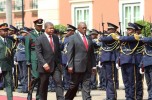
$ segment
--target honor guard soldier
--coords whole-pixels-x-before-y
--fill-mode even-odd
[[[30,100],[32,100],[32,94],[33,90],[37,83],[38,85],[36,95],[36,100],[39,100],[39,86],[40,82],[39,78],[39,74],[37,70],[38,66],[38,62],[35,49],[35,44],[37,37],[38,37],[43,33],[42,31],[43,19],[38,19],[34,21],[34,25],[35,29],[31,31],[29,35],[27,37],[26,35],[25,42],[25,52],[26,56],[27,64],[30,69],[31,66],[31,75],[32,73],[31,77],[32,75],[30,85],[29,87],[31,88],[29,90],[27,99]]]
[[[106,100],[116,100],[117,98],[116,88],[115,83],[115,69],[116,57],[115,50],[116,48],[119,44],[117,36],[119,36],[115,33],[118,27],[115,25],[111,23],[107,23],[108,25],[108,27],[107,34],[103,34],[106,36],[104,36],[99,39],[99,41],[101,41],[103,45],[102,44],[101,62],[105,69],[106,75]]]
[[[98,44],[99,40],[98,42],[98,33],[99,33],[96,29],[92,29],[89,35],[92,39],[94,46],[94,52],[96,60],[97,61],[98,50],[100,46]],[[94,89],[92,90],[97,89],[97,74],[92,74],[91,77],[91,89]],[[97,65],[97,62],[96,63]]]
[[[139,65],[142,59],[143,55],[144,46],[142,41],[140,40],[138,45],[135,51],[135,56],[134,54],[135,60],[135,65],[136,75],[135,73],[136,77],[136,100],[142,100],[143,98],[143,76],[140,72],[140,68]],[[137,26],[136,33],[138,36],[139,34],[141,38],[142,34],[141,32],[143,28],[143,26],[137,23],[133,23]]]
[[[14,58],[14,65],[18,66],[20,78],[20,82],[22,87],[20,88],[22,89],[17,92],[23,93],[27,93],[28,91],[28,67],[27,69],[26,64],[25,49],[25,38],[23,38],[29,34],[28,30],[30,30],[26,27],[23,28],[21,28],[20,31],[20,35],[18,37],[18,42],[15,55]]]
[[[9,26],[5,24],[1,24],[0,27],[0,73],[4,79],[4,85],[6,89],[7,95],[7,100],[13,100],[13,92],[12,94],[13,89],[12,86],[13,88],[12,83],[12,76],[13,60],[13,51],[12,53],[13,49],[12,51],[13,42],[9,39],[5,37],[7,37],[9,28],[6,26]]]
[[[69,89],[69,86],[70,76],[67,71],[67,46],[69,42],[69,37],[75,33],[76,27],[72,26],[74,25],[67,24],[67,28],[66,32],[67,32],[65,36],[64,38],[63,36],[62,43],[62,58],[63,72],[63,81],[64,89],[67,90]]]
[[[145,75],[146,82],[147,84],[148,98],[147,100],[152,100],[152,84],[151,86],[152,82],[152,37],[146,37],[142,38],[142,40],[144,44],[145,49],[144,47],[144,53],[143,58],[141,62],[139,68],[140,66],[140,73],[144,73]],[[152,34],[152,30],[151,28],[151,32]]]
[[[125,94],[126,100],[136,100],[135,93],[136,89],[135,88],[135,64],[134,53],[138,46],[139,42],[139,35],[135,34],[135,30],[137,29],[136,25],[132,23],[128,23],[127,32],[127,36],[120,36],[119,41],[120,39],[120,51],[121,49],[120,56],[120,63],[119,63],[121,67],[122,73],[123,82],[125,87]]]

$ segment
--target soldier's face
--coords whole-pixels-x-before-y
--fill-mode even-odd
[[[35,29],[38,31],[42,31],[42,25],[35,25]]]
[[[8,30],[6,29],[2,30],[0,30],[0,34],[2,37],[6,37],[8,34]]]
[[[54,26],[52,25],[48,25],[45,30],[45,32],[49,35],[55,34],[54,33]]]
[[[117,31],[115,29],[111,28],[112,29],[108,29],[107,32],[110,33],[115,33]]]
[[[135,31],[136,30],[129,28],[131,29],[127,29],[127,34],[130,35],[134,33]]]

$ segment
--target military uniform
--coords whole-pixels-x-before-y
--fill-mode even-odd
[[[144,46],[142,41],[140,40],[136,50],[135,51],[134,58],[135,56],[135,67],[136,75],[135,73],[136,77],[136,100],[142,100],[143,98],[143,76],[140,72],[140,69],[139,65],[141,61],[143,56],[143,52]],[[135,23],[134,23],[137,27],[136,32],[138,32],[137,34],[140,35],[142,34],[140,33],[137,31],[141,31],[143,27],[142,25]]]
[[[67,59],[68,61],[67,54],[67,48],[69,41],[69,37],[74,34],[74,33],[76,29],[77,28],[72,25],[68,24],[67,23],[66,35],[65,33],[66,36],[62,38],[61,51],[62,62],[63,70],[63,85],[65,90],[68,90],[69,88],[70,75],[69,74],[67,71]]]
[[[34,88],[37,83],[38,83],[37,91],[36,95],[36,99],[39,99],[39,83],[40,85],[39,81],[40,83],[39,78],[39,74],[37,70],[38,66],[38,61],[35,49],[35,44],[37,37],[41,35],[43,33],[42,31],[38,32],[35,28],[34,31],[33,29],[27,37],[26,35],[25,42],[25,51],[27,63],[27,65],[30,65],[31,63],[31,73],[32,75],[31,84],[30,88],[31,87],[28,94],[28,100],[31,100],[32,98],[32,93]],[[35,21],[34,22],[35,25],[41,25],[42,27],[43,20],[41,19],[39,19]]]
[[[110,100],[116,100],[117,98],[116,88],[115,83],[115,73],[114,68],[115,70],[116,55],[115,51],[116,47],[120,44],[119,43],[116,38],[117,34],[116,36],[116,33],[110,33],[106,35],[105,33],[104,36],[100,38],[100,42],[101,40],[103,44],[101,54],[101,60],[100,60],[105,69],[106,75],[106,92],[107,98],[105,99]],[[115,25],[111,23],[107,23],[108,25],[108,30],[113,29],[111,30],[115,29],[115,31],[118,27]]]
[[[13,60],[13,56],[12,49],[13,43],[10,39],[6,38],[3,38],[1,35],[0,38],[0,70],[3,72],[1,73],[4,79],[4,84],[6,89],[7,95],[7,100],[12,100],[13,98],[13,97],[12,90],[13,92],[12,85],[12,72]],[[9,29],[5,26],[1,25],[0,26],[0,30],[5,30],[5,31]]]
[[[27,93],[28,89],[28,70],[26,64],[25,49],[25,40],[24,36],[20,35],[19,37],[18,35],[18,44],[16,50],[16,52],[14,58],[14,63],[17,63],[14,65],[18,65],[19,71],[20,75],[19,73],[20,77],[20,81],[22,86],[21,92],[20,90],[19,92]],[[24,28],[20,30],[21,35],[23,33],[29,34],[28,33],[27,28],[24,27]]]
[[[147,88],[148,94],[148,100],[152,100],[152,85],[151,87],[152,81],[152,45],[151,47],[152,41],[152,37],[146,37],[141,40],[144,42],[144,46],[145,46],[143,58],[140,65],[141,68],[144,67],[145,74],[146,84],[147,82],[147,86],[148,90]]]
[[[135,64],[134,53],[139,43],[139,42],[136,38],[133,32],[135,32],[134,29],[135,31],[136,27],[133,23],[129,23],[127,29],[128,30],[133,30],[132,33],[127,33],[130,35],[126,36],[121,36],[119,39],[121,44],[120,47],[121,52],[120,53],[120,64],[122,72],[123,84],[124,82],[125,90],[125,94],[126,100],[134,100],[136,99],[135,94],[135,90],[136,92],[135,87]]]
[[[98,43],[99,42],[97,38],[99,32],[95,29],[92,29],[89,35],[92,39],[94,47],[94,51],[95,57],[96,59],[96,65],[98,62],[97,61],[100,61],[98,60],[97,60],[98,50],[100,46]],[[91,89],[97,89],[97,74],[92,74],[91,77]]]

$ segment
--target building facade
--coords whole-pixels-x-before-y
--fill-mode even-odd
[[[106,23],[109,22],[119,25],[119,22],[121,22],[121,27],[124,32],[128,22],[134,22],[138,20],[143,20],[150,21],[152,14],[150,10],[152,8],[150,4],[152,4],[152,0],[24,0],[24,14],[25,26],[32,27],[33,27],[33,20],[37,19],[38,18],[43,18],[46,23],[46,21],[50,21],[56,24],[61,24],[65,25],[69,23],[75,26],[77,26],[78,23],[82,21],[87,23],[89,29],[95,28],[96,29],[102,31],[102,22],[105,23],[105,28],[107,27]],[[12,3],[13,6],[12,11],[13,25],[17,26],[21,26],[22,24],[22,19],[21,21],[22,16],[21,9],[21,0],[13,0]],[[1,23],[6,21],[5,2],[7,0],[0,0],[0,23]]]

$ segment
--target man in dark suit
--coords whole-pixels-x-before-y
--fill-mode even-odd
[[[38,59],[38,70],[40,77],[40,89],[39,87],[40,100],[47,100],[47,93],[49,81],[49,77],[51,74],[54,79],[56,84],[56,95],[57,100],[62,100],[64,99],[63,94],[62,82],[61,73],[61,64],[60,60],[61,58],[61,54],[59,42],[59,38],[55,35],[53,34],[54,32],[54,25],[50,22],[46,22],[45,25],[45,33],[41,35],[41,36],[37,38],[36,47],[36,51]]]
[[[88,36],[86,36],[87,25],[83,22],[80,22],[78,25],[78,32],[71,36],[70,39],[67,49],[68,63],[68,71],[70,74],[71,78],[70,82],[70,86],[66,94],[65,95],[65,100],[73,100],[73,99],[75,96],[78,89],[79,83],[82,83],[82,96],[83,100],[91,100],[90,91],[90,80],[92,72],[95,73],[96,69],[96,63],[95,59],[93,43],[90,37]]]

